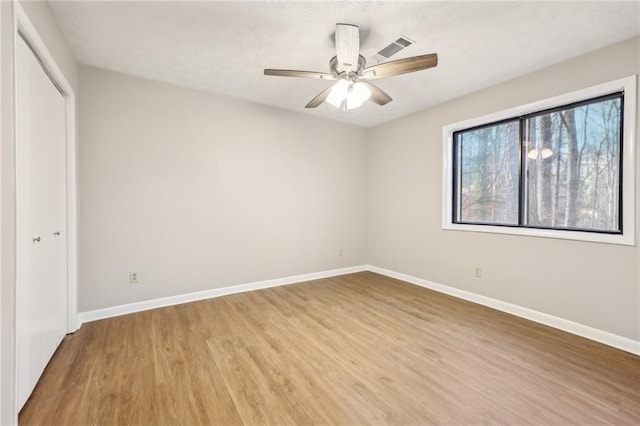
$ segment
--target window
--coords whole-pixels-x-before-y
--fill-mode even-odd
[[[634,224],[635,186],[633,181],[635,161],[634,154],[635,106],[635,76],[497,114],[445,127],[445,190],[443,228],[452,229],[519,234],[626,244],[634,245]]]
[[[454,194],[455,200],[455,222],[515,225],[519,224],[519,170],[520,160],[519,123],[516,119],[503,123],[498,123],[454,133],[454,161],[456,166]]]

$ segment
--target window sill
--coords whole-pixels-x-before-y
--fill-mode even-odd
[[[442,229],[447,230],[501,234],[547,238],[580,241],[620,245],[634,246],[635,244],[633,236],[624,234],[610,234],[590,232],[572,231],[518,227],[485,225],[475,225],[451,223],[446,223],[442,225]]]

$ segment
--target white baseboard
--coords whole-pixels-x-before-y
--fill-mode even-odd
[[[365,271],[369,271],[400,280],[482,305],[539,323],[596,341],[640,356],[640,342],[621,336],[541,312],[445,285],[433,282],[420,278],[371,265],[356,266],[249,283],[172,296],[78,313],[79,327],[83,323],[142,311],[255,290],[298,283],[347,274]]]
[[[80,325],[87,322],[123,315],[163,307],[175,305],[212,298],[233,294],[273,287],[293,284],[335,276],[365,271],[368,269],[366,265],[356,266],[305,274],[224,287],[178,295],[121,305],[79,313],[78,318]]]
[[[373,272],[423,287],[482,305],[520,317],[558,329],[632,353],[640,356],[640,342],[621,336],[541,312],[463,290],[429,281],[424,279],[377,267],[368,264],[367,269]]]

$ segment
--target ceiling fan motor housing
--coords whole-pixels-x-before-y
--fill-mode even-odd
[[[366,63],[366,59],[361,55],[359,55],[357,65],[355,69],[347,73],[348,72],[338,70],[338,61],[337,56],[332,57],[329,63],[330,69],[332,74],[337,78],[344,78],[346,79],[355,80],[363,69],[365,68]]]

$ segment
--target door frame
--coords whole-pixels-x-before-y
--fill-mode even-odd
[[[77,230],[77,148],[76,131],[77,127],[76,106],[76,94],[56,61],[19,2],[14,2],[14,59],[18,41],[21,36],[33,52],[47,74],[62,94],[65,100],[66,120],[66,164],[67,198],[66,202],[67,212],[67,306],[66,333],[74,333],[79,327],[77,301],[78,253]],[[13,60],[14,84],[14,111],[17,111],[17,62]],[[20,292],[16,277],[15,296],[16,308]],[[14,311],[14,318],[17,336],[20,325],[17,320],[18,314]],[[20,189],[20,183],[17,179],[17,172],[15,176],[16,194]],[[17,154],[17,131],[14,135],[15,156]],[[17,363],[15,363],[16,372],[15,390],[17,396]],[[14,166],[17,166],[17,157],[13,156]],[[17,254],[17,241],[14,241],[14,248]],[[16,215],[16,228],[20,218]],[[14,127],[17,119],[14,115]],[[15,398],[17,414],[17,398]],[[15,349],[17,357],[17,343]]]

